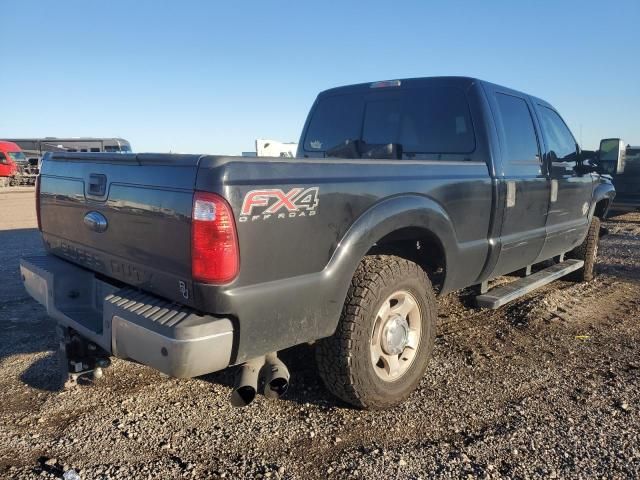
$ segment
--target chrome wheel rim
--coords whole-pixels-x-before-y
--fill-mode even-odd
[[[376,315],[370,343],[370,356],[376,375],[381,379],[388,382],[394,381],[402,377],[409,369],[415,358],[420,343],[422,330],[421,312],[416,298],[409,292],[405,290],[400,290],[391,294],[381,305]]]

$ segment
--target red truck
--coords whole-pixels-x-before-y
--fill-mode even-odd
[[[26,159],[19,146],[12,142],[0,141],[0,187],[12,184],[19,172],[19,170],[16,162]]]

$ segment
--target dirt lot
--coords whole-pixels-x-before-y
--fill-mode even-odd
[[[261,397],[246,409],[233,409],[228,403],[230,377],[228,373],[187,380],[170,379],[144,367],[116,360],[100,382],[63,392],[55,390],[54,326],[48,321],[43,308],[27,297],[18,279],[18,257],[41,250],[35,224],[32,191],[0,193],[0,414],[0,475],[4,478],[59,478],[73,467],[83,478],[437,478],[636,478],[640,477],[640,214],[629,214],[606,223],[611,233],[601,241],[599,277],[588,285],[561,281],[495,312],[472,310],[468,292],[442,298],[435,356],[419,388],[404,405],[386,412],[357,411],[335,401],[324,389],[314,369],[312,347],[294,348],[283,356],[292,369],[292,388],[283,401],[268,401]]]

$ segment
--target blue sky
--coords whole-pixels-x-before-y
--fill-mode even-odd
[[[557,107],[585,148],[594,148],[601,137],[620,137],[633,144],[640,144],[640,1],[468,1],[299,2],[275,1],[246,2],[182,1],[1,0],[0,57],[5,70],[0,81],[0,137],[51,136],[121,136],[130,140],[135,151],[239,154],[243,150],[252,150],[255,137],[297,142],[307,112],[318,91],[338,85],[383,79],[438,75],[472,75],[542,97]]]

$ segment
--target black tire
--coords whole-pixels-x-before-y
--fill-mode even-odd
[[[601,223],[599,217],[593,217],[586,236],[582,244],[577,247],[567,254],[567,258],[583,260],[585,265],[571,275],[572,279],[579,282],[588,282],[594,279],[595,273],[595,267],[598,249],[600,228]]]
[[[357,269],[351,282],[338,326],[334,335],[318,342],[316,350],[316,358],[320,375],[329,391],[339,398],[356,407],[378,409],[388,408],[403,402],[416,387],[423,376],[433,350],[437,312],[435,298],[431,284],[425,272],[416,264],[399,257],[387,255],[366,256]],[[412,361],[401,376],[393,381],[382,380],[376,373],[371,357],[370,346],[378,310],[388,297],[399,290],[408,292],[418,305],[421,330],[420,339]]]

